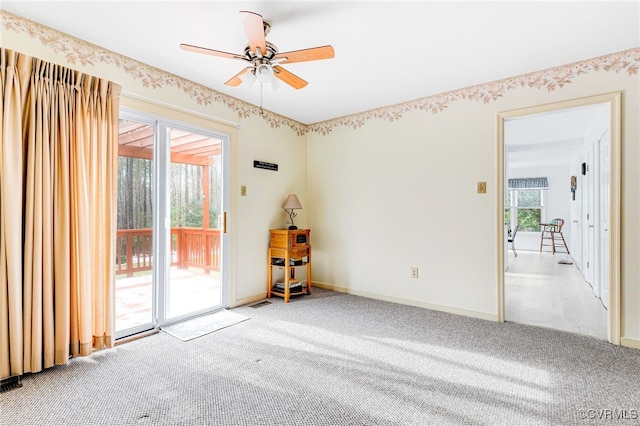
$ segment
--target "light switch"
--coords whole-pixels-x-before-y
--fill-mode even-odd
[[[241,188],[241,196],[246,196],[246,193],[247,189],[245,185],[242,185]]]
[[[480,194],[485,194],[487,191],[487,186],[486,182],[482,181],[477,183],[477,193]]]

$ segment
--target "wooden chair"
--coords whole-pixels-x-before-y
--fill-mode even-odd
[[[562,229],[565,223],[564,219],[556,218],[549,223],[541,223],[542,229],[540,244],[540,252],[542,252],[544,246],[551,246],[553,255],[554,253],[559,252],[558,249],[563,247],[565,251],[561,251],[564,253],[570,254],[568,247],[562,233]],[[550,241],[545,244],[545,240]]]
[[[508,240],[508,246],[510,246],[513,252],[515,257],[518,255],[515,248],[514,242],[518,231],[519,225],[516,225],[514,229],[513,230],[509,229],[508,232],[508,237],[507,242]]]

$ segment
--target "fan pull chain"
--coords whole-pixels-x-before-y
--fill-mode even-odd
[[[263,107],[262,109],[263,101],[263,84],[264,83],[260,82],[260,113],[263,117],[264,116]]]

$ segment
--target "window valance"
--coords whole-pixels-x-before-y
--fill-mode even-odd
[[[508,179],[508,189],[548,189],[548,182],[547,177],[534,177],[530,178],[516,178]]]

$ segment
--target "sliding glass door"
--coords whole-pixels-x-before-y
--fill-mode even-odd
[[[168,172],[169,192],[169,204],[171,228],[170,244],[171,248],[171,265],[166,297],[166,320],[209,310],[221,304],[221,228],[223,224],[222,199],[222,140],[217,138],[176,128],[167,128],[171,156]]]
[[[229,137],[175,123],[171,124],[143,116],[123,113],[120,124],[118,216],[116,275],[116,337],[122,337],[192,317],[224,307],[226,303],[226,288],[223,269],[225,233],[225,152]]]
[[[121,119],[119,138],[117,227],[116,236],[116,331],[127,330],[134,332],[152,328],[154,319],[153,300],[154,293],[152,283],[154,229],[153,225],[154,197],[153,193],[155,172],[154,161],[154,126],[140,121]]]

